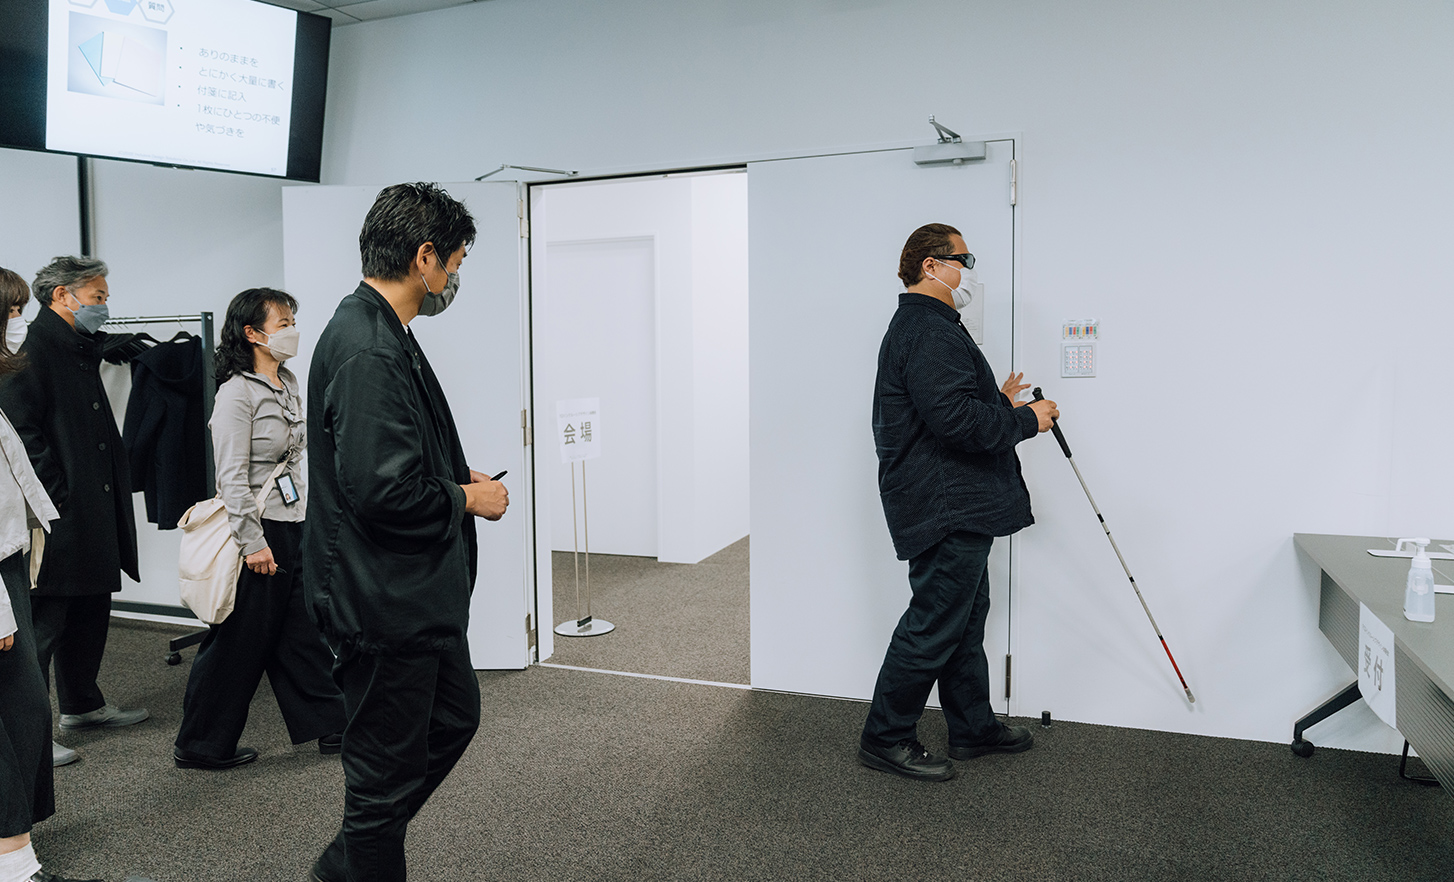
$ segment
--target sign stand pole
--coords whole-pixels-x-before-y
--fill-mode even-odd
[[[615,625],[607,621],[593,618],[591,611],[591,594],[590,590],[588,513],[585,462],[581,460],[581,519],[585,539],[586,607],[585,615],[581,616],[580,544],[575,530],[576,522],[575,489],[575,462],[571,462],[572,478],[572,498],[573,534],[577,603],[577,619],[563,622],[553,630],[562,636],[583,637],[602,635],[614,630]]]

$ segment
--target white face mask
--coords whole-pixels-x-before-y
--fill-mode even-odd
[[[17,353],[26,338],[28,330],[28,323],[18,316],[8,320],[5,330],[5,341],[8,351],[12,354]]]
[[[296,325],[284,328],[270,335],[265,332],[258,332],[268,338],[265,344],[272,355],[280,362],[284,362],[297,355],[300,337],[300,333]]]
[[[963,309],[970,304],[975,297],[982,297],[984,288],[983,284],[979,282],[976,270],[972,268],[966,269],[956,263],[953,268],[958,270],[960,274],[959,286],[951,288],[955,309]],[[932,278],[949,288],[948,284],[930,274]],[[949,266],[946,262],[935,260],[942,265]]]

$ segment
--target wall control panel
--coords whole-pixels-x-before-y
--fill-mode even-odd
[[[1065,321],[1062,328],[1061,363],[1060,377],[1065,378],[1083,378],[1096,376],[1096,349],[1098,337],[1098,321],[1094,319]]]

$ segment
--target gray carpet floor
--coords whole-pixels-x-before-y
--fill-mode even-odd
[[[595,554],[590,555],[592,614],[617,626],[613,632],[588,638],[555,636],[555,651],[548,662],[582,667],[741,684],[749,684],[749,538],[744,538],[697,564],[659,563],[653,558]],[[552,559],[555,624],[577,619],[576,570],[571,552],[555,552]],[[582,558],[582,604],[584,599],[584,562]]]
[[[1322,749],[1304,761],[1285,746],[1059,722],[1036,733],[1033,751],[962,762],[960,778],[940,785],[912,782],[860,767],[853,756],[865,708],[861,703],[536,667],[522,672],[481,673],[485,723],[460,764],[411,826],[408,849],[414,880],[1004,880],[1448,880],[1454,863],[1454,802],[1449,794],[1398,780],[1395,757]],[[319,756],[313,746],[291,747],[265,682],[254,703],[244,743],[262,750],[259,762],[227,772],[179,771],[169,758],[190,658],[178,667],[165,666],[163,642],[177,628],[116,621],[101,682],[113,702],[151,707],[152,719],[129,729],[64,735],[84,760],[57,770],[58,814],[35,830],[36,847],[52,872],[117,881],[134,872],[165,882],[225,880],[302,880],[311,861],[337,828],[343,798],[338,758]],[[921,729],[927,744],[943,745],[943,716],[930,711]]]

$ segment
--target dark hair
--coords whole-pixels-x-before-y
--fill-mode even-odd
[[[906,286],[912,286],[924,280],[922,265],[925,258],[942,256],[955,253],[949,237],[961,235],[957,229],[949,225],[933,223],[922,226],[910,235],[901,252],[898,275]]]
[[[30,300],[30,291],[23,278],[12,270],[0,266],[0,316],[6,320],[0,324],[0,377],[19,370],[24,364],[24,358],[18,354],[10,352],[3,331],[8,324],[11,308],[18,306],[23,308]]]
[[[52,262],[38,272],[32,286],[37,302],[49,307],[56,287],[71,289],[81,286],[92,279],[108,276],[109,270],[105,262],[93,257],[59,256],[53,258]]]
[[[442,260],[446,260],[460,248],[474,243],[476,228],[472,217],[464,205],[434,183],[395,184],[381,191],[366,217],[359,238],[363,277],[398,282],[406,277],[420,246],[431,242]]]
[[[255,370],[253,344],[246,339],[245,328],[250,327],[259,332],[268,319],[269,306],[279,310],[286,308],[296,313],[298,309],[298,302],[291,294],[271,288],[251,288],[243,291],[235,296],[229,304],[220,333],[220,339],[214,356],[215,378],[218,387],[233,376]]]

